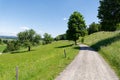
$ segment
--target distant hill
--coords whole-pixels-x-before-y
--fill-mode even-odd
[[[0,38],[5,39],[17,39],[17,37],[15,36],[2,36],[1,34]]]

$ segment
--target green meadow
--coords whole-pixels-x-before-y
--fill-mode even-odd
[[[84,43],[92,47],[102,55],[105,59],[112,67],[116,72],[120,78],[120,32],[118,31],[114,32],[99,32],[89,35],[84,38]]]
[[[4,52],[3,51],[6,47],[6,45],[0,45],[0,52]]]
[[[42,45],[35,47],[34,46],[30,52],[27,51],[27,49],[22,50],[12,53],[4,54],[0,55],[0,80],[15,80],[16,72],[16,66],[18,66],[18,68],[19,80],[54,80],[54,79],[74,58],[78,53],[79,51],[79,47],[71,44],[73,43],[69,41],[58,41],[47,45]],[[64,48],[66,51],[67,56],[65,59],[64,52]]]

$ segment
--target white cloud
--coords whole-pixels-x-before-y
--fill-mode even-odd
[[[29,30],[30,28],[25,26],[24,27],[20,27],[20,29],[25,30]]]
[[[68,19],[66,17],[62,19],[65,21]]]

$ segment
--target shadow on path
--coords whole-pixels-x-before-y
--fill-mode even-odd
[[[70,45],[60,46],[54,48],[64,48],[73,46],[73,44],[68,44]]]
[[[81,49],[79,50],[86,50],[95,51],[93,49],[87,46],[83,46],[79,48]]]

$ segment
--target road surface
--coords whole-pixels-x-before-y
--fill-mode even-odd
[[[115,73],[105,61],[98,53],[89,47],[85,45],[80,45],[80,51],[78,55],[76,57],[66,69],[62,72],[60,74],[55,80],[119,80],[119,79],[116,75]]]

